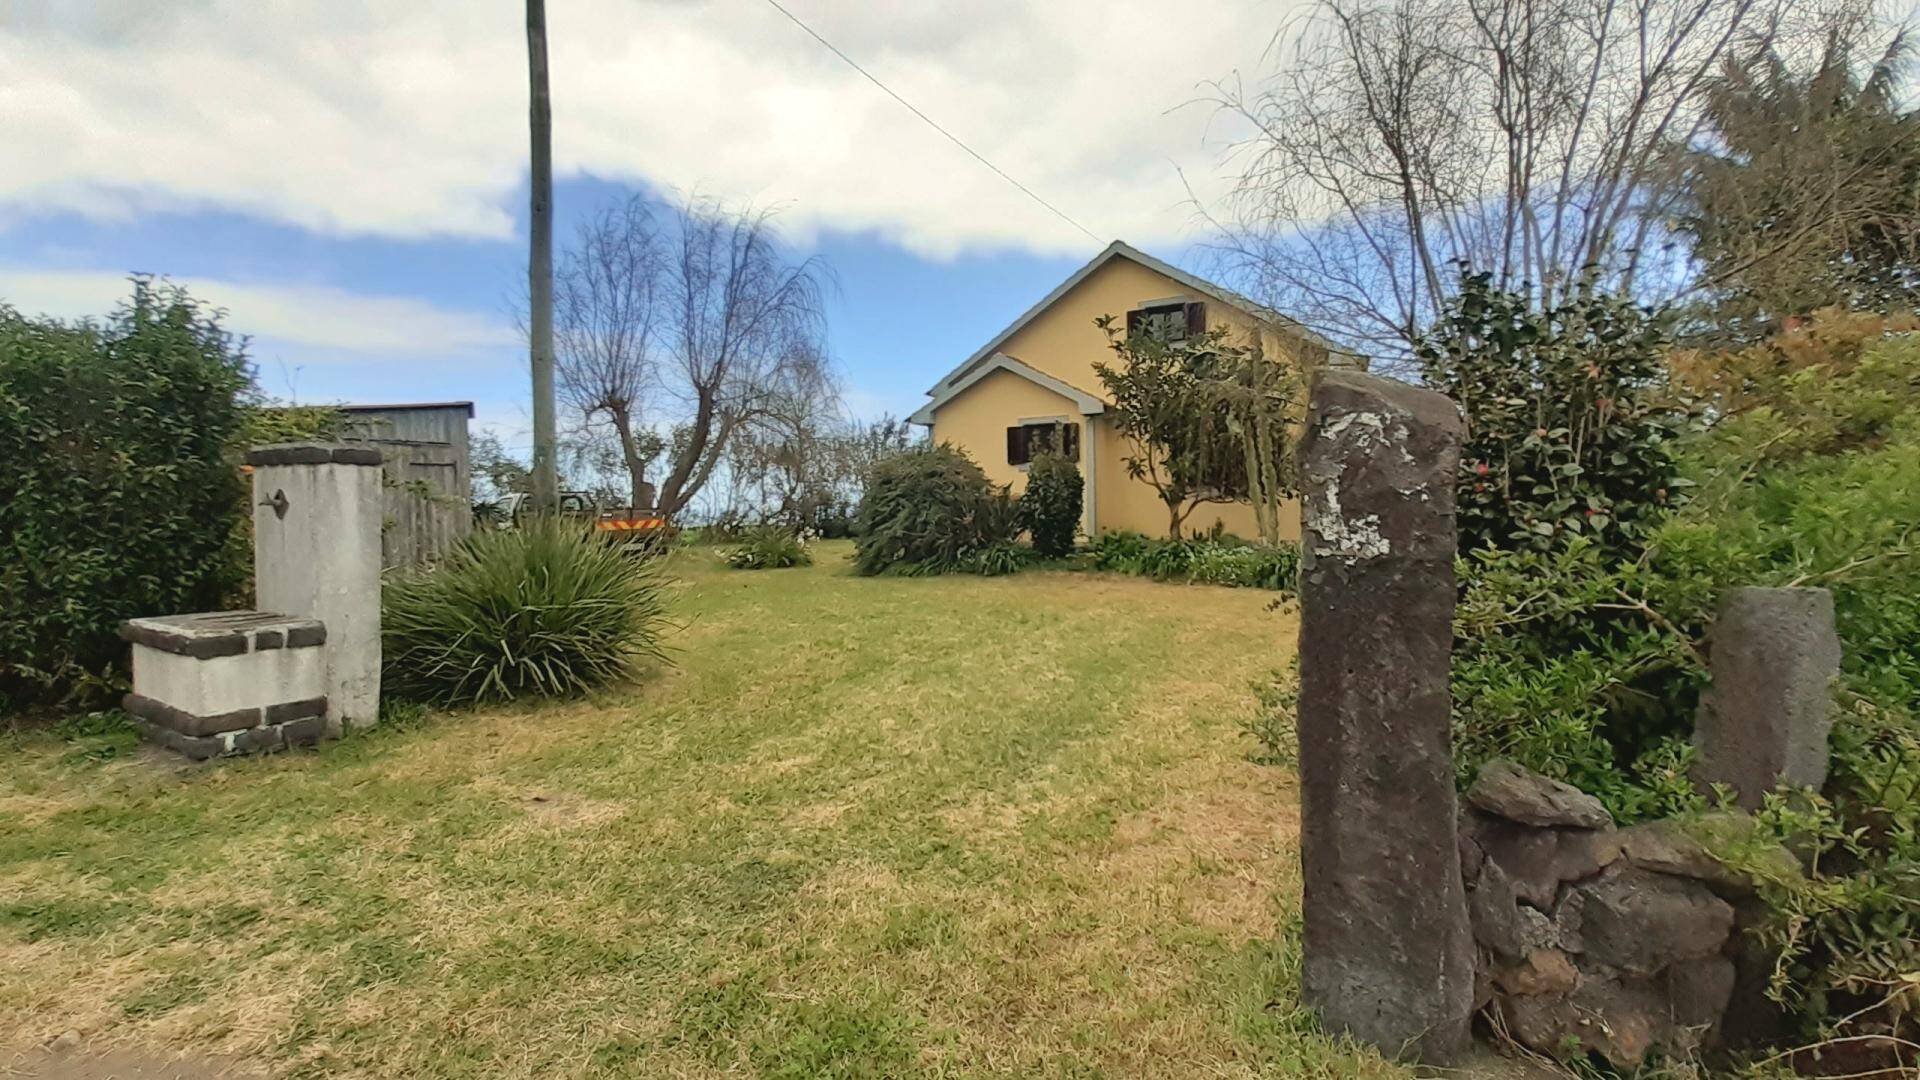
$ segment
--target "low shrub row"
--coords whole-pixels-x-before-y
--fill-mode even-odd
[[[1097,569],[1139,575],[1165,581],[1178,581],[1293,592],[1300,562],[1298,548],[1291,545],[1272,547],[1253,545],[1229,536],[1174,540],[1155,539],[1133,531],[1119,530],[1105,534],[1091,546],[1092,565]]]

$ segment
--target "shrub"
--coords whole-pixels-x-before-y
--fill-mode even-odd
[[[1143,534],[1133,530],[1110,530],[1097,537],[1091,545],[1092,564],[1096,569],[1127,573],[1140,573],[1140,561],[1153,541]]]
[[[1296,587],[1299,560],[1298,549],[1290,545],[1271,547],[1237,546],[1226,543],[1215,542],[1195,546],[1187,570],[1189,580],[1202,583],[1293,592]]]
[[[1010,540],[1000,540],[971,552],[963,559],[957,569],[985,576],[997,576],[1015,573],[1026,566],[1035,552]]]
[[[1457,496],[1460,548],[1549,548],[1588,535],[1609,552],[1637,551],[1645,536],[1683,497],[1684,479],[1674,456],[1675,442],[1689,427],[1693,416],[1667,380],[1665,324],[1625,298],[1587,291],[1544,313],[1527,294],[1499,289],[1487,274],[1463,273],[1459,292],[1416,350],[1427,380],[1458,403],[1468,419]]]
[[[995,489],[968,455],[949,444],[909,449],[877,461],[867,477],[858,514],[856,569],[865,576],[884,572],[937,573],[967,569],[968,560],[981,550],[1011,539],[1017,527],[1016,510],[1004,489]]]
[[[1257,765],[1296,765],[1298,758],[1297,708],[1299,696],[1297,655],[1288,666],[1274,671],[1263,681],[1255,685],[1256,707],[1253,716],[1240,724],[1241,730],[1255,742],[1257,749],[1250,759]]]
[[[812,559],[802,538],[789,529],[777,526],[766,525],[750,530],[739,545],[726,553],[724,559],[727,565],[736,569],[752,570],[782,568],[811,565]]]
[[[510,700],[527,695],[553,697],[573,695],[629,675],[632,663],[641,658],[663,659],[664,576],[658,559],[638,559],[566,520],[529,517],[516,531],[477,530],[436,567],[390,579],[383,591],[384,682],[391,692],[404,699],[449,704]]]
[[[242,429],[249,372],[243,348],[210,312],[180,289],[136,277],[130,301],[103,322],[71,324],[25,318],[0,306],[0,712],[40,704],[97,702],[122,682],[117,624],[126,617],[218,609],[224,595],[244,586],[246,565],[232,559],[231,538],[247,500],[232,450]]]
[[[1018,502],[1020,524],[1029,533],[1035,553],[1045,558],[1061,558],[1072,553],[1083,510],[1084,487],[1081,473],[1076,463],[1062,455],[1043,453],[1035,457],[1030,465],[1026,488]]]
[[[1252,545],[1225,535],[1213,539],[1157,540],[1132,531],[1117,530],[1101,535],[1091,547],[1093,568],[1150,577],[1165,581],[1180,581],[1291,592],[1295,590],[1299,561],[1298,547],[1288,544],[1274,546]]]

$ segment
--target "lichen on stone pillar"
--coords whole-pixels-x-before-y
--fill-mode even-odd
[[[1455,585],[1454,482],[1463,427],[1457,408],[1440,394],[1383,378],[1327,371],[1314,387],[1300,461],[1304,523],[1299,721],[1304,893],[1304,996],[1330,1030],[1351,1035],[1395,1056],[1444,1065],[1466,1051],[1474,997],[1472,943],[1455,835],[1457,812],[1449,738],[1449,677]]]

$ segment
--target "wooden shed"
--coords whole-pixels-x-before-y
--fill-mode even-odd
[[[471,401],[348,405],[339,407],[345,418],[344,439],[376,445],[382,450],[385,470],[385,520],[383,530],[383,565],[388,568],[411,566],[432,561],[471,530],[471,466],[468,425],[475,411]]]

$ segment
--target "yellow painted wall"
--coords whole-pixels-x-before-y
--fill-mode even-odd
[[[1005,428],[1018,423],[1053,417],[1080,419],[1079,409],[1069,400],[1023,377],[1001,369],[989,375],[936,411],[932,434],[935,441],[950,442],[968,452],[995,485],[1009,485],[1015,497],[1025,490],[1026,470],[1007,461]],[[1089,441],[1083,428],[1080,466],[1084,476],[1088,470],[1086,455]]]
[[[999,351],[1093,396],[1105,398],[1093,364],[1115,359],[1094,319],[1110,313],[1123,328],[1126,312],[1146,302],[1183,296],[1206,303],[1208,327],[1229,326],[1244,334],[1260,333],[1267,355],[1288,355],[1282,338],[1244,313],[1213,298],[1195,294],[1178,282],[1123,256],[1108,261],[1002,344]],[[1006,462],[1005,429],[1025,419],[1079,413],[1070,401],[1008,371],[997,371],[935,410],[932,436],[966,449],[996,483],[1012,483],[1016,494],[1024,488],[1024,473]],[[1156,490],[1146,481],[1129,478],[1123,459],[1135,451],[1104,417],[1092,417],[1092,437],[1082,434],[1082,472],[1094,479],[1090,502],[1100,531],[1129,529],[1164,537],[1169,516]],[[1205,531],[1218,520],[1227,531],[1252,539],[1258,532],[1250,505],[1238,504],[1201,504],[1184,523],[1187,534]],[[1283,511],[1282,532],[1289,537],[1298,538],[1298,506]]]

